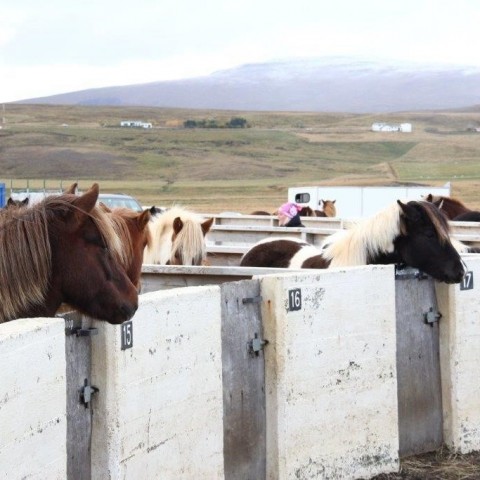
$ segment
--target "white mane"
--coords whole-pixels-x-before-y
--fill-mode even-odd
[[[371,258],[382,252],[392,252],[394,249],[393,241],[400,233],[400,206],[395,202],[372,217],[361,222],[350,229],[337,232],[325,239],[322,247],[323,251],[322,256],[326,259],[331,261],[330,267],[361,265],[367,264],[368,258]]]
[[[196,264],[191,261],[205,258],[206,250],[204,236],[202,230],[201,223],[203,219],[199,215],[178,206],[174,206],[158,216],[153,218],[149,225],[151,237],[151,243],[145,248],[143,262],[149,264],[158,264],[165,265],[170,262],[177,251],[181,256],[183,265],[189,265]],[[176,217],[180,217],[183,223],[183,227],[175,239],[173,239],[174,232],[173,227],[173,223]]]

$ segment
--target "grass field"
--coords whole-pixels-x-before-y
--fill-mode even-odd
[[[204,212],[238,211],[244,213],[257,209],[273,210],[286,199],[288,186],[311,185],[389,185],[408,182],[436,186],[452,181],[452,194],[461,198],[472,208],[480,208],[480,134],[467,129],[480,126],[479,111],[451,112],[418,112],[382,115],[359,115],[347,114],[199,111],[153,108],[54,106],[7,104],[5,108],[3,127],[0,131],[0,180],[10,188],[25,188],[28,180],[30,188],[57,188],[77,180],[83,189],[98,181],[103,192],[122,192],[134,195],[143,203],[168,206],[176,202]],[[224,123],[234,116],[241,116],[248,121],[249,129],[183,129],[183,121],[206,119]],[[381,133],[369,131],[374,120],[393,123],[408,122],[413,123],[413,133]],[[120,128],[118,123],[125,119],[138,119],[154,123],[151,130]]]

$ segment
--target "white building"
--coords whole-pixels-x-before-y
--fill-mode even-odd
[[[377,132],[397,132],[412,133],[412,123],[390,124],[383,122],[376,122],[372,124],[371,130]]]
[[[141,120],[127,120],[119,122],[121,127],[144,128],[146,129],[153,128],[152,123],[140,121]]]

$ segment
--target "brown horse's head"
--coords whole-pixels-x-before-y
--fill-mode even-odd
[[[463,202],[455,198],[450,197],[446,196],[441,196],[429,194],[425,197],[425,201],[434,204],[447,218],[451,220],[460,215],[467,213],[471,211]]]
[[[22,317],[53,316],[61,303],[67,303],[87,315],[114,323],[120,323],[132,317],[138,307],[138,296],[136,288],[128,278],[123,268],[115,259],[115,251],[118,247],[118,241],[111,225],[103,220],[96,205],[99,189],[95,183],[84,195],[78,196],[67,194],[49,197],[34,206],[9,213],[7,209],[0,217],[0,247],[3,253],[0,257],[0,277],[10,279],[10,286],[5,289],[3,281],[0,287],[0,322]]]
[[[319,211],[323,213],[319,216],[317,212],[317,216],[334,217],[336,217],[337,212],[336,211],[336,205],[335,207],[336,200],[323,200],[323,198],[320,202],[320,207],[321,205],[322,210]]]

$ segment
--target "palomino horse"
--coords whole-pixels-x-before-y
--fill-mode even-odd
[[[213,218],[203,221],[201,217],[194,213],[181,207],[175,206],[158,216],[153,218],[149,225],[151,237],[151,243],[145,248],[143,263],[148,264],[175,265],[200,265],[205,263],[206,255],[205,236],[210,229],[214,220]]]
[[[398,201],[392,205],[348,230],[340,230],[326,239],[321,250],[298,239],[265,239],[255,245],[243,256],[240,265],[245,266],[291,268],[322,268],[374,264],[404,264],[421,270],[438,280],[448,283],[460,283],[465,273],[464,265],[459,254],[450,241],[448,223],[445,217],[433,204],[426,202],[411,201],[405,204]]]
[[[434,196],[430,194],[425,198],[425,200],[434,204],[446,215],[448,219],[456,221],[465,221],[480,222],[480,212],[478,211],[472,210],[466,206],[463,202],[455,198],[444,196]]]
[[[130,319],[138,307],[138,296],[136,288],[128,278],[123,268],[116,262],[113,253],[120,247],[110,222],[104,222],[96,203],[99,192],[98,184],[94,184],[86,193],[80,196],[69,194],[51,196],[28,208],[3,209],[0,214],[0,276],[3,280],[0,284],[0,323],[22,317],[53,316],[62,302],[67,303],[87,315],[116,324]]]

